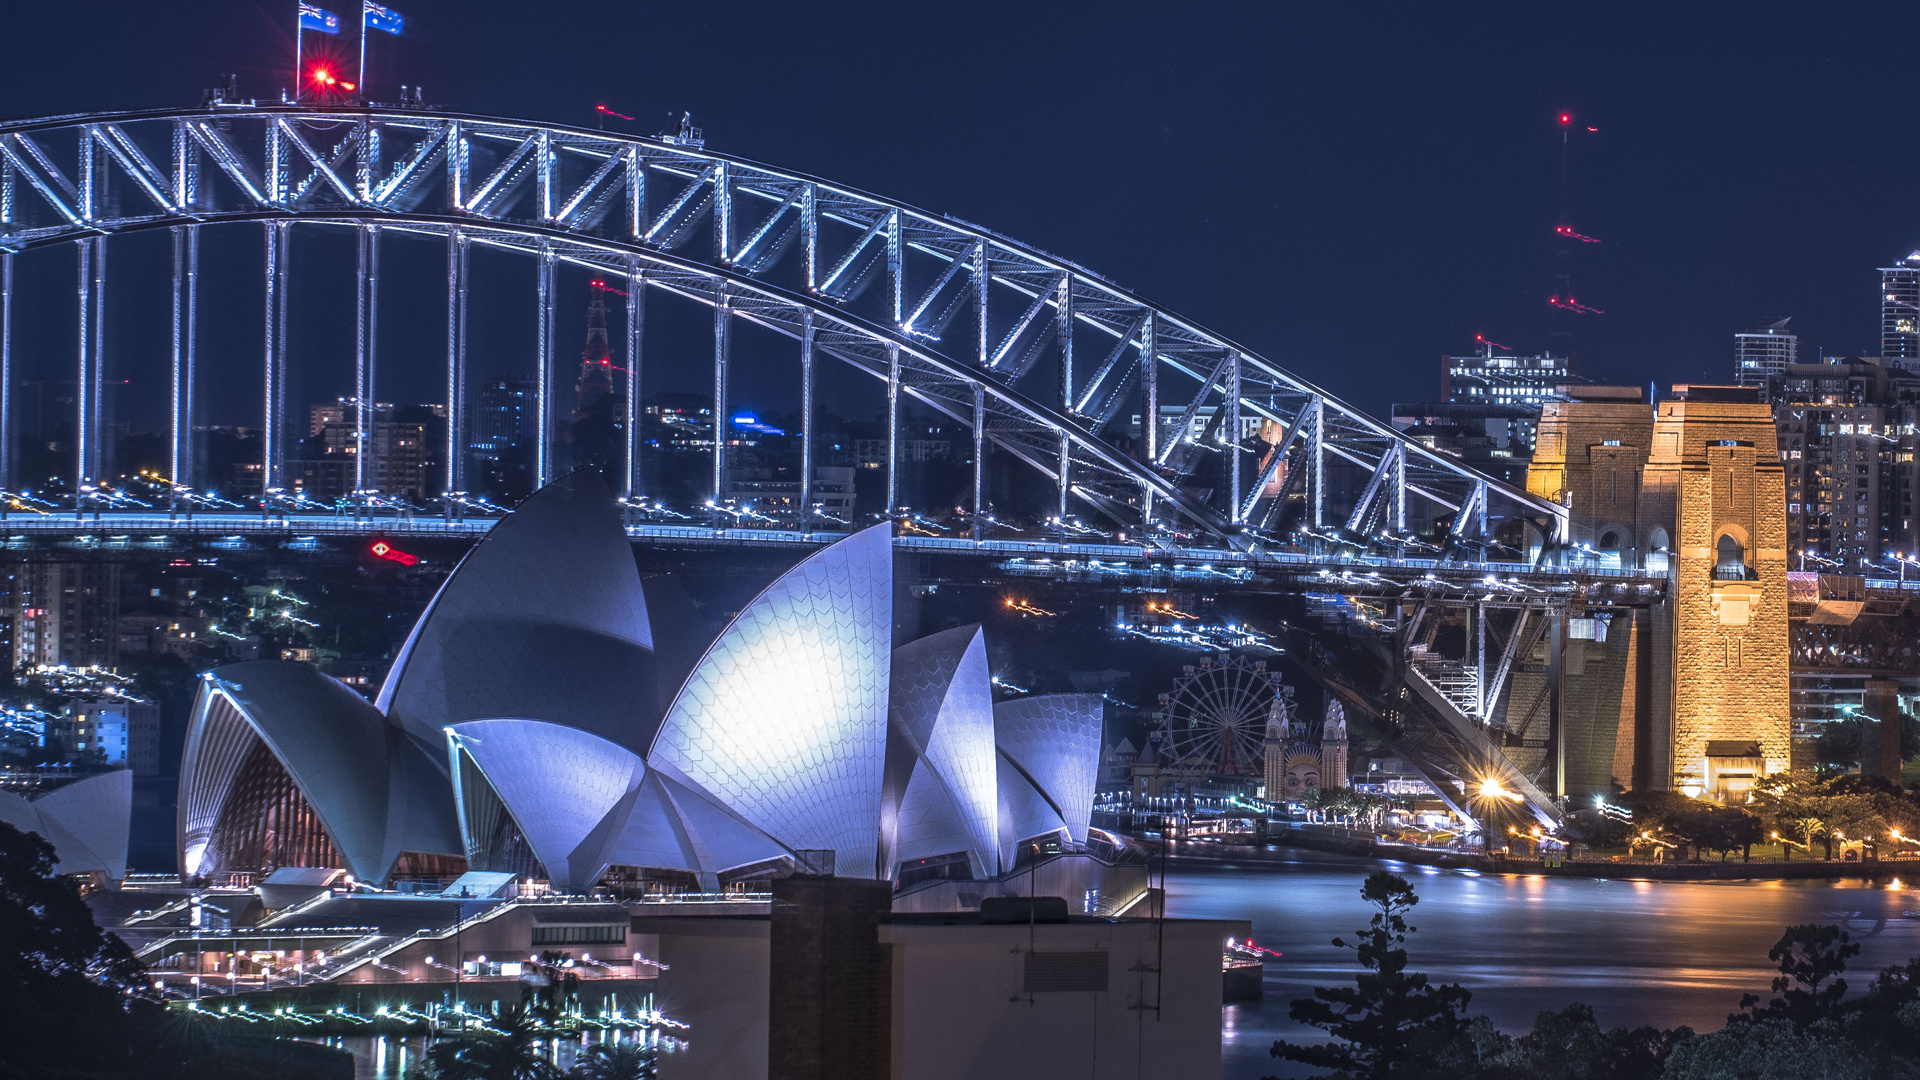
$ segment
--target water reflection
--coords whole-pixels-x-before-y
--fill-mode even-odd
[[[355,1080],[401,1080],[421,1065],[421,1056],[428,1041],[425,1036],[400,1037],[351,1036],[314,1038],[306,1040],[347,1050],[353,1055],[355,1063]],[[637,1040],[643,1045],[659,1045],[663,1050],[671,1050],[671,1040],[656,1032],[592,1031],[576,1037],[550,1040],[547,1044],[548,1059],[564,1071],[571,1068],[575,1061],[594,1045],[630,1040]]]
[[[1474,993],[1470,1008],[1509,1030],[1525,1030],[1537,1012],[1578,1000],[1593,1005],[1603,1026],[1686,1025],[1705,1030],[1719,1028],[1744,992],[1765,992],[1774,972],[1765,954],[1788,923],[1842,924],[1864,948],[1850,966],[1849,983],[1858,991],[1878,969],[1920,954],[1920,903],[1899,883],[1803,881],[1683,883],[1488,875],[1282,849],[1228,856],[1218,848],[1175,861],[1166,878],[1172,915],[1252,919],[1254,940],[1286,954],[1268,962],[1262,1001],[1226,1007],[1222,1018],[1227,1080],[1286,1074],[1267,1050],[1275,1038],[1305,1039],[1318,1033],[1291,1023],[1287,1004],[1317,985],[1350,984],[1356,968],[1351,950],[1334,949],[1329,940],[1364,926],[1371,912],[1357,896],[1363,876],[1382,867],[1410,877],[1422,900],[1408,920],[1418,930],[1409,940],[1413,966],[1443,981],[1460,981]]]

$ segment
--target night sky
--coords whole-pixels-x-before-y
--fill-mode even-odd
[[[1370,410],[1438,394],[1438,357],[1468,350],[1477,332],[1527,353],[1545,347],[1558,195],[1558,111],[1574,112],[1573,225],[1603,242],[1576,251],[1574,295],[1606,313],[1581,319],[1577,349],[1584,374],[1605,382],[1727,381],[1733,332],[1792,314],[1803,354],[1877,352],[1876,269],[1920,245],[1914,42],[1920,38],[1920,10],[1909,4],[1540,5],[491,3],[409,0],[404,38],[375,37],[370,91],[391,101],[404,81],[451,108],[591,125],[598,102],[639,118],[629,130],[659,132],[670,110],[691,110],[713,149],[812,173],[980,224],[1078,262],[1225,335]],[[273,98],[290,80],[294,3],[290,2],[14,4],[8,12],[0,114],[15,116],[195,103],[220,72],[237,72],[246,95]],[[111,349],[128,363],[164,355],[162,281],[147,300],[128,282]],[[440,285],[398,283],[386,310],[422,306],[417,342],[396,324],[394,351],[440,349]],[[237,301],[204,309],[240,355],[256,355],[258,309]],[[350,349],[351,285],[343,282],[331,308],[295,315],[337,344],[343,319]],[[401,364],[382,398],[433,398],[434,364]],[[212,393],[213,422],[258,422],[252,395]],[[63,321],[51,339],[23,324],[22,346],[51,364],[68,342]],[[496,351],[531,343],[531,313],[494,337]],[[577,350],[581,319],[561,317],[560,351]],[[71,293],[71,254],[52,277]],[[351,0],[322,1],[352,24]]]

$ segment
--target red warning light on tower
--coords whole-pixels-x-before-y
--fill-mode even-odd
[[[404,566],[413,566],[419,562],[419,558],[412,554],[399,550],[383,539],[373,543],[369,549],[370,553],[381,559],[396,562]]]

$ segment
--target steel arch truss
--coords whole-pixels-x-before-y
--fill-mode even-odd
[[[326,221],[384,230],[449,233],[450,307],[467,243],[517,249],[544,261],[577,263],[707,304],[783,332],[858,367],[957,420],[1053,479],[1065,517],[1069,494],[1129,530],[1209,532],[1247,548],[1282,541],[1403,555],[1554,552],[1565,538],[1566,509],[1500,483],[1399,433],[1259,356],[1068,262],[969,224],[806,176],[709,152],[687,139],[643,137],[428,110],[236,106],[51,118],[0,125],[0,253],[142,230],[239,220]]]

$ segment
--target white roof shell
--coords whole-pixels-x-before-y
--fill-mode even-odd
[[[1086,842],[1099,766],[1103,697],[1089,694],[1061,694],[1026,697],[994,705],[995,739],[1003,757],[1002,768],[1013,767],[1049,802],[1075,841]],[[1037,833],[1024,833],[1012,839],[1025,839]]]
[[[645,752],[660,714],[652,655],[653,639],[635,560],[611,493],[596,475],[574,474],[544,487],[498,524],[467,554],[430,603],[396,657],[377,700],[378,707],[416,737],[439,744],[448,725],[492,717],[529,717],[588,731],[636,752]]]
[[[831,849],[839,876],[876,877],[882,780],[885,760],[892,615],[891,523],[869,528],[817,552],[774,581],[738,614],[696,665],[662,723],[647,762],[668,779],[710,793],[739,817],[790,849]]]
[[[977,624],[945,631],[911,642],[894,651],[892,661],[887,789],[883,796],[883,850],[888,853],[882,871],[889,874],[902,862],[967,851],[975,877],[993,877],[1000,872],[1000,832],[991,676],[987,663],[984,635]]]
[[[306,664],[282,661],[256,661],[221,667],[204,676],[190,722],[182,765],[177,844],[184,873],[195,875],[236,778],[256,742],[264,742],[315,812],[350,872],[363,881],[384,881],[403,851],[457,855],[462,849],[448,780],[432,749],[392,724],[356,691]]]
[[[126,876],[132,802],[132,772],[123,769],[86,777],[30,798],[9,792],[0,792],[0,819],[25,832],[37,833],[55,848],[56,873],[98,873],[115,882]]]

